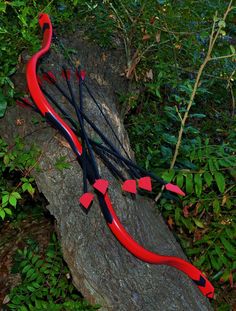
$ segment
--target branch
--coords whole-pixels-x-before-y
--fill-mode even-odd
[[[225,55],[217,57],[213,57],[209,59],[209,61],[223,59],[227,58],[236,57],[236,53],[232,53],[234,54]]]

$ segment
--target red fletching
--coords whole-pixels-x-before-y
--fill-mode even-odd
[[[27,106],[27,105],[19,100],[16,100],[16,104],[21,107],[26,108]]]
[[[176,185],[169,183],[165,185],[165,189],[171,192],[178,194],[182,196],[185,196],[185,193]]]
[[[77,69],[76,68],[75,73],[76,78],[79,82],[79,74]]]
[[[85,80],[86,72],[85,70],[79,70],[81,71],[76,70],[75,74],[76,72],[76,77],[79,82],[80,78],[84,81]]]
[[[105,195],[105,194],[107,191],[109,184],[110,183],[106,180],[102,179],[98,179],[93,185],[93,187],[104,195]]]
[[[50,71],[49,72],[45,73],[47,72],[43,73],[42,78],[44,80],[47,82],[52,84],[56,82],[56,78],[54,74]]]
[[[21,98],[23,99],[16,100],[16,103],[17,105],[22,107],[25,108],[33,107],[34,109],[34,104],[27,98]]]
[[[122,190],[127,192],[135,194],[137,193],[136,184],[136,180],[127,180],[123,183],[122,188]]]
[[[86,209],[88,209],[91,205],[94,198],[94,195],[92,193],[86,192],[88,193],[84,193],[80,198],[79,201],[82,206]]]
[[[71,73],[69,69],[65,69],[65,71],[63,68],[62,72],[62,76],[64,79],[68,78],[66,79],[70,80],[71,74]]]
[[[86,75],[86,71],[85,70],[81,70],[80,72],[80,76],[82,80],[84,80]]]
[[[139,188],[144,190],[152,192],[150,191],[152,191],[152,187],[151,178],[148,176],[144,177],[143,177],[138,180],[138,186]]]

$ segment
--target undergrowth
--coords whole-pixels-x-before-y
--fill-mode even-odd
[[[12,269],[12,273],[20,273],[22,281],[22,283],[12,289],[8,296],[9,302],[7,305],[9,310],[26,311],[32,310],[37,311],[45,310],[52,311],[67,311],[98,310],[99,306],[92,306],[82,299],[75,288],[72,284],[69,271],[63,260],[59,244],[54,233],[44,255],[40,253],[38,244],[34,240],[29,240],[27,247],[18,250],[15,256],[14,265]]]

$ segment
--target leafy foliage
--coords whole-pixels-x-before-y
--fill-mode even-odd
[[[0,173],[1,171],[0,179],[0,196],[1,200],[0,211],[0,217],[4,220],[8,216],[13,216],[13,208],[16,209],[18,203],[22,198],[22,193],[27,193],[33,196],[35,191],[34,184],[34,179],[28,176],[29,172],[32,167],[36,167],[37,161],[37,156],[39,151],[36,147],[32,147],[29,151],[24,145],[22,139],[16,138],[14,146],[9,147],[4,140],[0,139]]]
[[[236,205],[235,190],[236,186],[233,178],[236,174],[233,170],[236,165],[236,161],[234,155],[234,150],[226,146],[209,145],[209,139],[202,145],[198,139],[199,143],[191,147],[189,154],[185,154],[185,158],[189,160],[189,165],[192,164],[192,169],[170,170],[163,173],[163,177],[174,182],[179,186],[186,191],[187,195],[181,202],[171,203],[164,198],[160,201],[164,216],[172,220],[172,226],[176,226],[176,230],[180,233],[182,244],[186,250],[187,254],[191,257],[197,266],[212,275],[212,279],[222,280],[231,282],[232,274],[235,269],[236,259],[236,254],[234,250],[236,247],[236,231],[234,206]],[[193,235],[192,241],[189,238],[189,234]]]
[[[40,254],[37,243],[32,243],[32,240],[28,247],[18,251],[15,258],[15,264],[13,268],[13,273],[21,273],[22,283],[12,289],[9,295],[9,301],[8,306],[10,310],[24,311],[28,311],[32,310],[36,311],[47,310],[56,311],[97,310],[99,306],[91,306],[83,300],[81,299],[71,282],[69,272],[67,267],[63,261],[61,251],[55,236],[53,234],[51,241],[45,254]]]
[[[4,115],[7,105],[13,101],[15,95],[16,89],[11,79],[12,75],[16,72],[17,68],[22,61],[20,55],[23,50],[29,49],[31,53],[37,50],[40,45],[38,26],[38,12],[44,12],[49,13],[55,18],[54,21],[58,24],[70,20],[75,13],[73,10],[77,5],[79,1],[70,1],[50,2],[43,0],[44,1],[18,0],[14,0],[10,1],[0,1],[0,8],[1,19],[0,30],[0,38],[1,42],[0,51],[0,118]]]

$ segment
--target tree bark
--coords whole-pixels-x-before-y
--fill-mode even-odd
[[[64,258],[70,269],[75,287],[92,303],[97,303],[102,306],[101,310],[125,311],[130,310],[152,311],[157,310],[211,310],[211,306],[192,281],[182,273],[171,267],[144,263],[127,252],[114,237],[107,227],[96,199],[87,216],[80,208],[78,200],[82,193],[82,173],[73,153],[67,145],[65,140],[53,129],[41,120],[34,112],[17,107],[9,109],[4,119],[0,121],[1,136],[12,143],[15,136],[20,134],[29,146],[35,143],[40,147],[42,154],[39,159],[40,171],[32,171],[38,187],[48,201],[48,210],[55,217],[58,235],[61,241]],[[120,185],[98,158],[99,167],[102,177],[108,179],[110,183],[109,192],[116,211],[121,221],[130,234],[142,245],[148,249],[161,254],[178,256],[186,259],[180,247],[164,222],[153,202],[147,198],[138,195],[134,198],[122,194]],[[86,79],[94,94],[127,150],[131,154],[128,137],[116,107],[117,96],[116,92],[127,90],[126,83],[120,76],[123,67],[122,55],[117,51],[105,51],[90,43],[80,39],[82,33],[78,33],[69,41],[64,39],[64,44],[78,50],[81,63],[85,66],[88,73]],[[85,110],[92,121],[116,144],[114,137],[97,108],[85,92]],[[51,69],[60,81],[61,66],[66,60],[53,51],[42,67]],[[55,167],[56,160],[63,155],[71,161],[71,168],[58,171]],[[51,92],[61,103],[65,101],[55,90]],[[18,118],[25,120],[21,126],[16,126]],[[31,119],[36,117],[40,120],[37,125]],[[76,92],[76,82],[72,85]],[[95,137],[89,128],[91,136]]]

